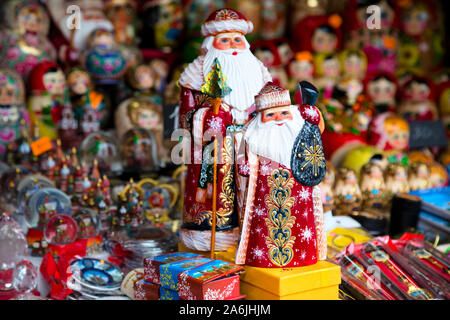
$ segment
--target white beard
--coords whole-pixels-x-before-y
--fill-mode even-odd
[[[303,127],[304,121],[296,105],[292,105],[290,110],[294,120],[271,121],[264,123],[261,120],[261,113],[258,113],[258,115],[248,123],[245,133],[244,138],[250,151],[258,155],[281,164],[290,169],[291,155],[295,140]],[[279,123],[285,123],[281,126],[278,126]]]
[[[254,104],[254,98],[259,92],[265,84],[263,72],[261,63],[252,53],[249,48],[242,50],[233,49],[225,50],[218,50],[211,46],[206,53],[203,65],[203,75],[207,76],[210,71],[215,58],[218,58],[226,79],[227,86],[231,88],[231,92],[224,97],[223,101],[232,107],[232,115],[234,119],[240,122],[248,117],[248,109]],[[231,54],[235,51],[239,53],[236,56]]]

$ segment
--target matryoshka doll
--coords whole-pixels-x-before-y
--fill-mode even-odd
[[[103,10],[106,17],[110,20],[114,27],[115,35],[115,41],[118,43],[128,45],[135,45],[137,42],[137,4],[135,0],[104,0],[105,5]]]
[[[405,164],[405,152],[407,151],[409,144],[409,135],[410,135],[408,122],[402,118],[390,112],[386,112],[378,115],[372,120],[368,136],[368,140],[370,144],[375,146],[378,148],[387,152],[386,156],[387,156],[389,162],[401,162]]]
[[[448,174],[444,166],[438,162],[435,161],[429,165],[430,174],[429,181],[429,187],[432,188],[442,188],[448,185],[448,178],[449,180]]]
[[[322,181],[319,185],[321,191],[322,199],[323,211],[326,212],[333,210],[335,204],[334,193],[334,186],[336,174],[336,170],[331,162],[327,161],[326,164],[327,169],[324,177]]]
[[[376,163],[370,162],[363,166],[361,170],[360,183],[360,187],[362,195],[362,204],[361,209],[365,211],[374,213],[383,211],[386,207],[387,201],[385,191],[385,185],[382,168]]]
[[[390,0],[350,0],[346,7],[344,18],[346,25],[346,39],[344,39],[344,47],[348,49],[357,49],[361,50],[366,54],[368,61],[367,72],[371,73],[379,71],[386,71],[392,73],[396,72],[396,56],[398,49],[398,23],[396,13],[395,3]],[[377,20],[372,15],[370,6],[377,6],[377,11],[379,15]]]
[[[115,41],[113,32],[103,28],[93,30],[89,36],[88,41],[89,48],[85,53],[82,59],[84,66],[98,84],[117,84],[126,71],[127,66],[127,62],[123,53],[119,50]]]
[[[430,171],[429,167],[426,163],[420,162],[415,162],[410,165],[409,169],[408,180],[409,186],[411,191],[428,189],[430,186],[429,180],[430,178]]]
[[[0,156],[1,160],[5,156],[8,145],[19,139],[24,131],[29,131],[29,117],[25,107],[25,94],[23,81],[19,74],[12,70],[8,69],[0,69]]]
[[[134,98],[128,99],[118,107],[115,114],[116,132],[117,137],[118,137],[120,141],[126,132],[133,128],[142,128],[151,131],[156,140],[159,159],[166,161],[168,156],[163,144],[163,115],[160,106],[155,103],[151,100],[142,98]]]
[[[385,72],[378,72],[371,75],[365,79],[365,90],[368,96],[372,101],[375,107],[375,112],[377,114],[389,111],[391,112],[395,112],[396,104],[396,98],[398,85],[395,75]]]
[[[10,68],[14,70],[26,79],[32,68],[42,61],[52,61],[56,59],[56,50],[47,38],[49,30],[49,18],[45,9],[38,1],[26,0],[12,0],[8,1],[4,1],[0,9],[3,17],[1,26],[0,37],[0,54],[2,58],[0,61],[0,67]]]
[[[31,121],[32,127],[38,127],[40,136],[46,136],[52,139],[57,139],[57,128],[56,126],[60,119],[62,108],[65,102],[66,97],[66,79],[64,74],[60,67],[55,62],[42,62],[33,68],[29,77],[29,83],[30,97],[28,103],[28,109]]]
[[[386,190],[388,194],[390,201],[393,196],[399,193],[408,193],[410,190],[408,182],[408,169],[405,165],[398,163],[390,163],[385,171],[385,182]]]
[[[157,158],[157,143],[153,134],[148,130],[141,128],[134,128],[126,131],[121,140],[120,153],[123,160],[123,165],[126,170],[151,170],[159,165]]]
[[[261,39],[273,39],[281,36],[284,34],[286,25],[287,3],[283,0],[266,0],[262,1],[261,20]]]
[[[181,0],[147,0],[144,1],[140,15],[142,26],[140,31],[141,45],[144,48],[173,49],[179,46],[184,24],[183,8]]]
[[[289,80],[289,84],[288,87],[291,92],[296,92],[297,86],[300,81],[304,81],[313,82],[314,68],[314,62],[312,54],[308,51],[302,51],[295,54],[295,58],[290,61],[287,67],[287,72]]]
[[[330,99],[332,96],[334,87],[338,82],[340,75],[341,69],[339,59],[337,54],[324,54],[322,55],[316,55],[314,58],[314,68],[315,72],[314,79],[314,83],[321,93],[323,99]]]
[[[367,64],[367,58],[363,51],[359,50],[351,50],[347,49],[340,52],[339,56],[341,64],[342,70],[342,80],[351,79],[356,79],[360,81],[364,78],[366,74]]]
[[[447,136],[448,137],[450,137],[450,80],[448,80],[438,85],[440,86],[439,87],[439,93],[438,98],[439,108],[440,118],[443,122],[446,130]]]
[[[432,120],[436,120],[438,117],[438,112],[437,107],[434,101],[434,85],[432,81],[425,77],[415,76],[403,84],[401,95],[402,95],[401,102],[398,106],[397,113],[409,121]]]
[[[429,1],[418,0],[414,1],[406,1],[398,3],[402,6],[400,15],[401,33],[399,38],[400,42],[398,63],[400,68],[416,68],[422,71],[430,71],[439,65],[443,57],[444,50],[442,46],[443,41],[441,28],[442,20],[439,14],[440,6],[437,1]]]
[[[260,40],[255,42],[251,44],[251,49],[253,53],[268,69],[272,76],[273,82],[278,85],[282,87],[288,87],[288,79],[287,74],[281,63],[281,59],[279,55],[278,48],[273,42],[269,41]]]
[[[371,101],[366,95],[360,94],[356,99],[356,100],[352,106],[352,115],[351,126],[350,128],[351,132],[362,137],[363,139],[367,139],[367,133],[374,114],[374,106]]]
[[[358,178],[354,170],[342,167],[338,169],[336,177],[336,181],[334,187],[335,203],[335,207],[333,211],[334,215],[356,215],[360,212],[360,208],[362,199],[361,191],[358,184]]]

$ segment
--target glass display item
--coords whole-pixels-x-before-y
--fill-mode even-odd
[[[44,236],[48,244],[62,245],[74,242],[77,238],[78,230],[77,224],[73,218],[65,214],[59,214],[55,215],[49,219],[45,226],[44,232]]]
[[[95,236],[99,234],[100,220],[98,214],[94,211],[90,209],[86,208],[81,208],[72,215],[73,219],[77,222],[78,228],[78,238],[90,238]]]
[[[151,170],[157,166],[158,166],[157,150],[157,142],[154,136],[150,131],[140,128],[135,128],[127,131],[122,137],[120,150],[123,166],[127,169],[131,169],[136,170],[138,167],[142,170]]]
[[[27,242],[24,234],[17,222],[6,213],[0,215],[0,272],[13,268],[27,255]],[[13,288],[0,280],[0,290],[8,290]]]
[[[14,299],[19,300],[27,299],[27,297],[31,295],[31,291],[35,290],[37,288],[38,280],[38,271],[36,267],[32,263],[28,261],[21,261],[15,266],[13,274],[13,286],[15,290],[19,293],[19,296]]]
[[[112,135],[104,131],[98,131],[100,132],[92,133],[83,140],[80,146],[81,160],[90,166],[92,166],[95,158],[97,161],[99,170],[103,172],[108,172],[110,171],[117,172],[122,170],[122,166],[116,140]]]
[[[54,188],[42,188],[34,193],[31,197],[25,210],[25,219],[30,228],[39,228],[43,229],[49,219],[55,215],[66,214],[71,214],[72,210],[70,197],[58,189]]]
[[[31,174],[33,175],[28,175],[21,179],[17,188],[18,195],[17,198],[17,207],[22,214],[25,207],[28,201],[35,192],[42,188],[55,188],[55,183],[44,176],[40,174]]]

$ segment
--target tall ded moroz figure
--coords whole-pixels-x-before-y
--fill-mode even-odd
[[[322,115],[314,105],[317,95],[317,89],[304,80],[299,86],[302,97],[302,105],[291,105],[289,90],[282,88],[271,83],[266,85],[255,99],[257,116],[251,120],[244,129],[244,138],[245,158],[237,163],[240,173],[249,177],[245,203],[245,210],[240,241],[236,256],[236,263],[265,268],[296,267],[311,265],[326,258],[326,235],[323,225],[323,210],[319,185],[326,171],[326,165],[321,142]]]
[[[192,250],[210,251],[212,216],[213,181],[212,152],[204,152],[207,145],[211,145],[211,140],[207,136],[215,135],[220,137],[217,172],[217,200],[215,246],[215,251],[223,251],[236,246],[239,235],[239,210],[243,204],[246,179],[235,172],[234,159],[234,150],[238,150],[242,135],[242,127],[247,123],[254,108],[254,98],[267,82],[271,81],[270,73],[264,66],[251,52],[245,34],[253,31],[253,24],[240,13],[231,9],[220,9],[213,12],[202,26],[201,31],[205,38],[202,47],[202,54],[186,67],[179,80],[181,88],[181,98],[179,115],[180,127],[189,130],[192,138],[186,182],[186,187],[183,216],[183,225],[180,232],[180,237],[183,244]],[[214,107],[214,99],[203,90],[210,80],[212,72],[220,72],[221,80],[230,89],[222,99],[218,109]]]

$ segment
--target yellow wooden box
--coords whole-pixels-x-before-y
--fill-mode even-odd
[[[340,267],[327,261],[319,261],[315,265],[293,268],[261,268],[245,266],[245,271],[241,276],[241,292],[246,295],[249,300],[258,299],[282,300],[293,299],[307,299],[334,300],[338,299],[339,290],[338,287],[341,281]]]

